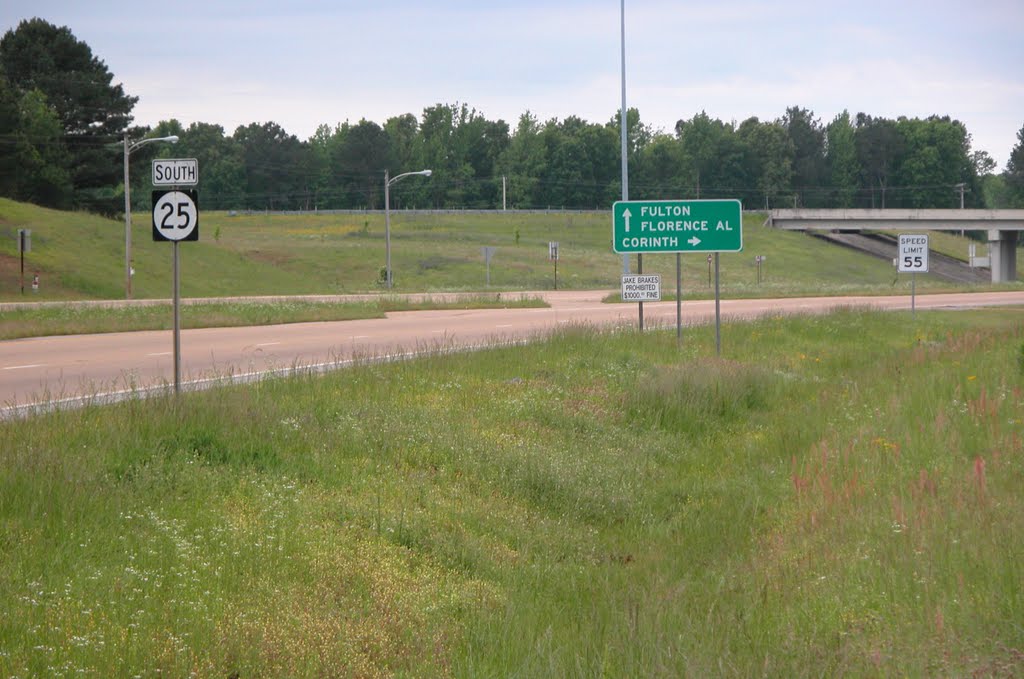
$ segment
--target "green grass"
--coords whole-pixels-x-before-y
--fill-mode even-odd
[[[387,312],[433,309],[531,308],[548,306],[543,300],[535,296],[497,293],[464,295],[457,299],[428,298],[412,300],[395,296],[380,297],[369,301],[337,303],[294,300],[270,302],[255,301],[191,303],[181,305],[181,326],[185,328],[232,327],[304,322],[337,321],[384,317]],[[173,309],[169,303],[122,306],[86,306],[66,304],[52,304],[35,307],[21,307],[8,310],[0,317],[0,340],[63,334],[78,334],[171,329],[173,325]]]
[[[458,676],[501,677],[576,676],[1013,676],[1024,673],[1024,419],[1024,310],[878,314],[854,309],[818,317],[766,318],[724,326],[722,358],[715,358],[712,327],[688,328],[680,347],[672,331],[599,333],[574,327],[533,345],[360,366],[326,376],[268,380],[256,385],[65,412],[0,424],[0,610],[0,675],[5,676]]]
[[[489,269],[493,290],[546,290],[554,287],[554,265],[547,260],[549,241],[560,241],[559,289],[617,289],[623,260],[611,250],[611,221],[609,213],[394,213],[392,221],[392,258],[396,293],[484,290],[486,273],[481,247],[498,247]],[[385,256],[383,215],[377,214],[232,215],[222,212],[203,212],[199,242],[180,245],[183,297],[321,294],[379,292]],[[32,300],[119,299],[124,297],[124,222],[81,213],[58,212],[0,199],[0,300],[21,300],[15,236],[18,228],[31,228],[33,251],[27,255],[27,280],[39,270],[42,289]],[[889,263],[819,241],[804,234],[765,229],[763,214],[744,215],[744,252],[720,256],[723,295],[752,296],[901,292],[909,288],[909,277],[898,278]],[[133,216],[134,297],[166,298],[171,296],[171,244],[152,242],[149,215],[140,212]],[[683,291],[690,297],[711,295],[704,254],[683,256]],[[675,287],[675,256],[647,255],[644,264],[645,272],[662,274],[664,290]],[[967,240],[953,234],[935,235],[936,248],[967,253]],[[923,292],[954,288],[924,274],[916,285]],[[764,255],[763,282],[758,284],[754,257]]]

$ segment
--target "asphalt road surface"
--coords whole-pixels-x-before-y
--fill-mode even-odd
[[[392,312],[384,319],[292,324],[250,327],[183,330],[181,338],[182,388],[195,388],[226,379],[241,381],[272,371],[287,372],[293,369],[330,369],[357,359],[394,357],[441,349],[463,349],[495,343],[528,340],[567,324],[614,325],[637,325],[637,304],[601,304],[605,291],[542,293],[552,308]],[[26,411],[33,404],[79,401],[83,398],[112,399],[174,384],[172,332],[166,330],[21,339],[0,342],[0,415]],[[893,310],[910,308],[911,297],[905,295],[885,297],[848,297],[722,300],[722,319],[748,318],[779,313],[821,313],[839,307],[868,307]],[[1024,304],[1024,291],[922,295],[916,297],[917,309],[957,308]],[[675,301],[644,304],[645,327],[674,327],[677,320]],[[684,326],[714,321],[714,300],[682,302],[682,322]],[[723,345],[728,346],[728,332],[723,330]]]

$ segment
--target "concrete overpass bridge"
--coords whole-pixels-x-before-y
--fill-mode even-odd
[[[770,227],[788,230],[900,231],[905,232],[936,231],[986,231],[988,236],[992,283],[1017,281],[1016,252],[1019,232],[1024,230],[1024,210],[934,209],[778,209],[770,211],[767,223]]]

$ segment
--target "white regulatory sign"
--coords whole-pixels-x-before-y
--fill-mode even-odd
[[[198,241],[199,237],[198,224],[199,220],[198,199],[196,191],[192,190],[185,191],[153,191],[153,241]]]
[[[899,234],[898,239],[898,255],[897,262],[898,272],[928,272],[928,256],[929,252],[927,235]]]
[[[198,182],[198,159],[190,159],[153,159],[152,164],[152,186],[195,186]]]
[[[624,302],[655,302],[661,300],[661,275],[626,274],[621,276],[621,297]]]

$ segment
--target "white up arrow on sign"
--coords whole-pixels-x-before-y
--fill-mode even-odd
[[[622,214],[624,221],[625,232],[628,233],[630,232],[630,225],[631,213],[629,209],[630,208],[626,208]]]

